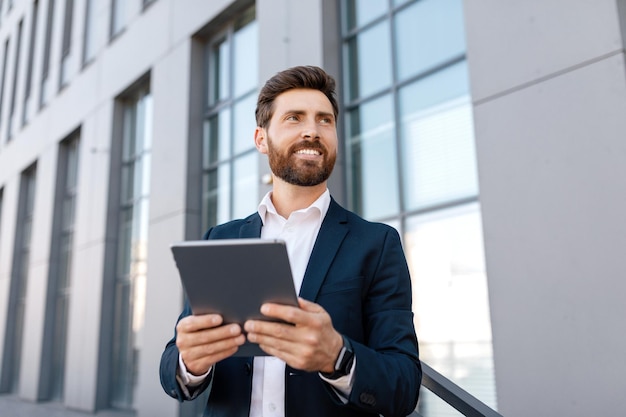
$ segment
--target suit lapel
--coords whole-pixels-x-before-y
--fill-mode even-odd
[[[324,220],[321,226],[308,263],[300,291],[300,296],[308,300],[315,301],[318,293],[330,266],[336,255],[340,246],[344,239],[348,231],[346,210],[341,207],[331,198],[331,204]]]

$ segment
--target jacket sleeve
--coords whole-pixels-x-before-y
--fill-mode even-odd
[[[361,298],[362,330],[347,335],[351,340],[356,360],[354,382],[348,401],[348,405],[367,412],[390,416],[407,416],[415,409],[418,399],[422,373],[418,352],[418,344],[413,322],[411,281],[407,264],[398,233],[393,228],[388,228],[382,240],[374,243],[367,251],[362,260],[367,263]],[[372,250],[377,246],[379,250]]]
[[[161,357],[160,366],[160,379],[162,387],[167,394],[181,402],[188,400],[193,400],[210,386],[212,378],[212,372],[202,384],[189,390],[189,396],[183,389],[178,381],[177,376],[179,351],[176,345],[176,329],[174,336],[167,344]],[[187,301],[185,301],[185,305],[183,311],[176,322],[191,314],[191,310]]]

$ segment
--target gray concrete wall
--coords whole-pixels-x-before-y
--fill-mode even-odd
[[[626,252],[626,139],[626,73],[620,17],[616,0],[597,0],[504,2],[496,0],[465,1],[469,67],[474,105],[476,138],[490,301],[499,412],[507,416],[621,416],[626,405],[622,391],[626,364],[621,358],[626,350],[626,311],[623,257]]]

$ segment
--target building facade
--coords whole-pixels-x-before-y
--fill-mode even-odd
[[[367,219],[390,224],[400,231],[412,274],[414,311],[422,359],[504,415],[573,415],[617,415],[624,404],[618,390],[624,370],[617,354],[626,348],[623,315],[620,255],[626,248],[624,221],[626,174],[624,41],[626,16],[621,0],[575,0],[566,9],[551,2],[502,3],[497,1],[427,0],[2,0],[0,8],[0,395],[15,395],[27,401],[54,401],[67,408],[142,416],[196,416],[202,403],[180,405],[162,392],[158,378],[158,360],[182,307],[183,293],[169,247],[173,242],[200,238],[206,227],[252,213],[269,188],[267,160],[253,147],[254,111],[259,87],[276,72],[294,65],[319,65],[338,79],[340,106],[340,154],[328,187],[339,202]],[[425,416],[455,415],[425,391],[418,406]]]

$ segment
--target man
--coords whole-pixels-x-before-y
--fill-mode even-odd
[[[181,401],[195,398],[201,391],[210,390],[204,416],[288,416],[407,416],[416,407],[421,379],[421,369],[411,307],[410,277],[398,233],[387,225],[371,223],[342,208],[330,196],[326,183],[334,166],[338,145],[336,121],[338,112],[334,80],[318,67],[294,67],[278,73],[267,82],[259,94],[256,111],[257,127],[253,135],[257,149],[268,157],[273,179],[273,190],[264,197],[256,213],[243,220],[236,220],[210,229],[205,235],[206,239],[237,238],[278,238],[286,241],[296,289],[299,293],[299,307],[264,303],[261,314],[290,323],[249,320],[242,327],[237,324],[222,325],[222,317],[215,314],[193,316],[187,302],[177,324],[175,336],[166,346],[160,365],[161,384],[167,393]],[[271,356],[250,358],[232,356],[247,338]]]

